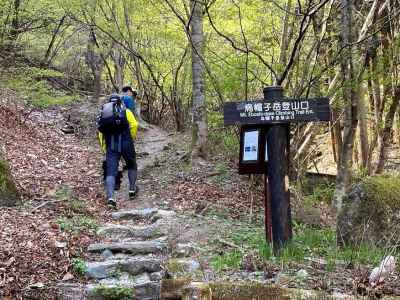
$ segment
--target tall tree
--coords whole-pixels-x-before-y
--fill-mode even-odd
[[[334,196],[335,206],[338,214],[341,210],[343,200],[351,184],[351,175],[352,159],[354,144],[354,139],[356,130],[358,123],[357,115],[358,111],[357,107],[358,97],[356,89],[357,88],[352,50],[353,36],[353,21],[352,16],[354,7],[353,6],[353,0],[341,0],[341,40],[343,49],[341,63],[341,70],[343,78],[343,95],[345,104],[344,111],[343,126],[344,124],[343,143],[338,168],[338,172]]]
[[[191,8],[190,28],[191,28],[190,36],[192,43],[192,70],[193,92],[193,118],[192,141],[192,157],[196,158],[200,157],[205,158],[207,155],[207,136],[208,132],[206,116],[205,98],[204,79],[204,66],[202,61],[203,53],[204,34],[203,29],[203,15],[204,5],[203,1],[195,0],[190,0]]]

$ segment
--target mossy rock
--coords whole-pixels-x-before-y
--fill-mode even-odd
[[[134,289],[130,287],[120,286],[111,286],[101,285],[97,287],[92,291],[92,296],[97,297],[97,299],[112,300],[126,300],[133,299],[134,295]]]
[[[183,289],[190,285],[191,281],[191,278],[181,278],[177,279],[163,279],[161,282],[161,299],[179,299],[182,297]]]
[[[19,199],[19,195],[16,187],[12,178],[8,164],[4,161],[0,159],[0,206],[6,206],[8,207],[13,206],[17,204]]]
[[[338,217],[338,242],[346,244],[354,244],[367,243],[373,245],[387,245],[395,241],[398,237],[394,233],[400,229],[400,177],[382,176],[373,176],[365,179],[356,185],[345,199],[343,208]]]
[[[171,278],[190,278],[193,280],[197,279],[201,279],[203,275],[201,271],[200,270],[200,264],[196,261],[189,258],[171,258],[166,262],[165,267],[167,271],[167,272]]]
[[[233,299],[238,300],[245,300],[249,299],[260,300],[290,299],[287,295],[285,295],[282,288],[278,286],[274,285],[270,285],[254,282],[242,284],[226,282],[218,282],[209,284],[212,295],[212,299],[219,300],[229,300]]]

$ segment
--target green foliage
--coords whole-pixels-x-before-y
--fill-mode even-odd
[[[75,199],[73,199],[67,202],[67,206],[73,213],[80,214],[86,214],[90,211],[89,210],[87,203],[81,200]]]
[[[134,295],[134,289],[129,287],[122,286],[111,286],[101,285],[97,287],[96,287],[94,291],[95,295],[103,297],[108,300],[125,300],[132,299]]]
[[[342,260],[348,264],[355,262],[368,265],[378,265],[382,260],[389,252],[388,249],[380,248],[382,247],[373,246],[366,244],[362,244],[357,246],[347,246],[341,249],[338,254],[338,258]]]
[[[232,170],[228,168],[228,166],[223,162],[219,163],[217,163],[215,167],[215,171],[219,174],[218,175],[211,177],[211,181],[212,181],[219,184],[224,184],[224,182],[228,181],[228,183],[231,179],[232,175]]]
[[[334,191],[335,191],[335,185],[333,184],[319,184],[321,185],[316,185],[312,191],[312,194],[306,195],[304,197],[304,201],[306,205],[311,205],[320,202],[324,202],[330,204],[332,203]]]
[[[9,68],[6,73],[3,73],[0,77],[2,84],[9,88],[14,90],[27,100],[27,102],[37,107],[44,108],[56,105],[63,105],[80,99],[76,96],[68,95],[50,86],[46,78],[50,77],[53,78],[59,78],[63,76],[60,72],[47,69],[43,69],[32,67],[24,67],[22,68]]]
[[[229,128],[230,129],[216,130],[210,130],[208,138],[209,147],[211,152],[215,155],[223,155],[227,158],[233,160],[237,158],[239,150],[239,140],[237,135],[235,129]]]
[[[212,267],[216,270],[221,271],[219,270],[230,269],[236,269],[240,267],[242,260],[243,255],[240,251],[236,250],[234,250],[221,254],[223,255],[217,255],[212,258],[211,263]]]
[[[330,229],[317,229],[304,225],[300,225],[295,223],[293,239],[283,248],[277,256],[273,255],[270,245],[265,242],[264,228],[260,227],[250,227],[244,225],[235,231],[230,232],[226,240],[237,246],[220,254],[214,254],[212,258],[212,265],[215,270],[219,271],[229,269],[237,269],[241,267],[243,258],[250,253],[255,254],[255,261],[274,261],[284,265],[294,262],[305,263],[308,258],[318,258],[323,259],[326,263],[326,271],[333,271],[337,263],[346,264],[356,264],[377,265],[388,252],[386,248],[372,247],[364,244],[354,247],[349,247],[338,248],[336,244],[336,235],[334,231]],[[216,238],[214,243],[218,243],[218,238]],[[258,266],[262,269],[262,264]]]
[[[82,276],[85,275],[85,274],[87,270],[87,266],[84,260],[80,258],[73,258],[72,261],[71,268],[74,273]]]
[[[374,176],[366,178],[362,183],[364,190],[366,194],[366,198],[368,203],[364,203],[369,207],[365,207],[366,211],[374,207],[379,209],[389,207],[392,209],[400,210],[400,200],[399,196],[400,192],[400,177],[382,175],[380,176]]]
[[[54,194],[54,197],[58,200],[62,201],[66,201],[72,199],[72,189],[68,186],[60,186],[56,191]]]
[[[78,216],[73,216],[72,218],[62,217],[57,220],[61,230],[68,232],[70,232],[76,234],[80,234],[82,231],[87,232],[94,232],[98,229],[99,225],[95,219],[89,217],[77,215]]]

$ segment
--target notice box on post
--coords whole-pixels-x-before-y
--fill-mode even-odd
[[[267,125],[245,125],[241,127],[240,136],[240,144],[239,167],[239,174],[266,174],[267,170],[267,163],[268,159],[267,150],[266,139],[269,126]]]

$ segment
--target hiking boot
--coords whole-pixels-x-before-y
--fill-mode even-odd
[[[115,199],[111,198],[110,197],[107,201],[107,206],[111,208],[116,209],[117,207],[117,203]]]
[[[136,197],[139,191],[139,189],[137,185],[136,184],[133,190],[129,190],[129,198],[132,199]]]

